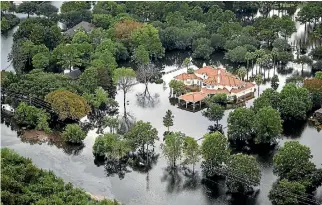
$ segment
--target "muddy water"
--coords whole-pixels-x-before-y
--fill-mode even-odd
[[[200,183],[200,180],[184,176],[180,172],[176,177],[166,171],[167,163],[161,154],[157,162],[148,173],[140,171],[135,171],[128,167],[128,171],[121,180],[117,174],[107,177],[107,173],[102,166],[95,165],[92,153],[92,146],[97,136],[94,130],[89,132],[84,142],[85,147],[77,150],[73,147],[59,146],[47,143],[36,144],[21,140],[15,131],[1,122],[1,146],[12,148],[23,156],[31,158],[35,164],[41,168],[53,170],[55,174],[95,195],[115,198],[125,204],[131,205],[142,204],[181,204],[192,205],[199,204],[203,205],[210,204],[230,204],[225,196],[223,183],[214,184],[212,188]],[[156,96],[154,106],[144,107],[138,102],[136,94],[144,92],[144,86],[140,84],[133,87],[132,91],[126,96],[129,101],[127,109],[138,120],[148,121],[159,130],[160,139],[156,144],[156,152],[160,153],[159,147],[162,142],[162,134],[165,130],[161,121],[167,109],[171,109],[175,117],[172,130],[181,131],[197,139],[207,132],[207,127],[212,124],[198,112],[194,113],[178,109],[176,105],[171,105],[168,98],[169,94],[169,88],[154,84],[149,85],[150,95]],[[322,152],[320,148],[322,141],[322,134],[308,124],[302,126],[292,127],[286,127],[284,136],[280,141],[280,145],[289,140],[297,140],[311,148],[314,163],[320,168],[322,163]],[[276,179],[272,172],[272,154],[265,156],[256,156],[261,166],[262,174],[260,193],[257,197],[236,202],[232,204],[244,204],[255,205],[270,204],[267,195],[272,184]],[[165,58],[156,65],[165,71],[176,69],[182,62],[184,58],[191,54],[185,52],[170,52]],[[286,68],[277,71],[280,81],[279,91],[283,86],[287,77],[296,74],[301,74],[301,66],[289,63]],[[298,31],[292,35],[290,42],[303,37],[304,29],[301,25],[297,24]],[[224,54],[213,54],[211,63],[219,62],[226,63],[222,58]],[[180,70],[162,77],[167,83],[176,75],[185,70]],[[123,103],[123,93],[119,90],[116,99],[121,106]],[[225,127],[230,110],[226,110],[224,118],[219,122]],[[305,66],[303,75],[311,76],[311,69]],[[267,82],[260,86],[260,92],[269,87],[271,83]],[[266,77],[273,77],[273,69],[266,70]],[[205,62],[201,61],[192,61],[197,68]],[[317,198],[322,201],[322,190],[318,189]],[[6,43],[2,41],[2,48],[10,49]],[[246,103],[248,107],[253,103],[253,99]],[[199,164],[196,169],[200,177],[200,169]],[[2,52],[2,62],[6,52]],[[120,114],[124,108],[120,106]]]

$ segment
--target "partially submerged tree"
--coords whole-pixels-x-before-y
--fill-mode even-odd
[[[216,103],[214,103],[207,106],[209,107],[204,112],[203,110],[202,115],[206,117],[211,121],[217,122],[216,123],[217,127],[218,125],[219,120],[221,120],[224,115],[224,108],[220,105]]]
[[[271,80],[271,86],[274,90],[278,90],[277,89],[279,85],[279,79],[277,75],[274,75]]]
[[[249,155],[239,153],[231,156],[226,168],[224,170],[228,176],[226,180],[226,184],[228,188],[229,192],[235,193],[239,192],[244,193],[251,191],[254,186],[258,186],[260,184],[261,176],[261,171],[259,165],[254,157]]]
[[[303,204],[300,202],[304,199],[301,197],[305,197],[306,193],[306,189],[305,186],[298,182],[294,181],[289,181],[285,179],[283,179],[279,181],[274,183],[270,191],[268,196],[273,205],[298,205]]]
[[[163,153],[170,164],[171,168],[176,168],[176,166],[177,160],[181,158],[183,149],[185,135],[183,133],[179,132],[173,132],[175,133],[170,133],[170,134],[166,136],[164,145],[162,146]]]
[[[219,169],[222,168],[222,164],[226,164],[230,154],[229,145],[227,139],[224,135],[219,132],[214,132],[216,133],[206,134],[204,135],[204,139],[201,146],[201,153],[204,160],[203,164],[202,162],[202,167],[203,171],[207,177],[211,177],[217,174]]]
[[[158,138],[158,132],[156,128],[153,128],[150,122],[144,122],[141,120],[137,122],[136,122],[129,132],[125,134],[125,138],[128,140],[131,145],[133,151],[140,150],[143,154],[148,153],[149,149],[149,145],[150,146],[154,147],[154,141],[159,139]]]
[[[173,90],[174,94],[179,95],[180,95],[186,92],[186,88],[184,83],[181,81],[175,80],[171,80],[169,84],[169,87]]]
[[[194,138],[190,137],[186,137],[184,140],[183,151],[184,159],[183,164],[192,164],[192,169],[194,174],[194,168],[196,163],[199,162],[200,158],[200,151],[201,151],[199,146],[197,142]]]
[[[255,77],[255,81],[258,87],[258,97],[259,95],[259,90],[261,83],[262,85],[263,79],[261,74],[257,74]]]
[[[110,129],[110,131],[112,134],[116,134],[117,129],[119,125],[119,119],[116,117],[107,116],[104,118],[104,122],[103,122],[106,127],[107,125]]]
[[[65,128],[62,134],[64,140],[71,143],[75,143],[77,144],[82,143],[86,136],[86,134],[78,124],[68,124]]]
[[[167,110],[166,113],[166,114],[163,118],[163,124],[166,128],[167,127],[169,133],[169,129],[172,125],[173,127],[173,119],[174,117],[171,110]]]
[[[260,144],[271,144],[275,142],[282,132],[283,128],[282,127],[282,121],[279,112],[271,107],[266,107],[259,109],[259,111],[255,114],[254,121],[254,131],[256,136],[255,139],[255,143]]]
[[[229,113],[228,120],[228,139],[234,142],[235,143],[242,142],[244,143],[251,139],[252,139],[253,133],[254,133],[253,129],[254,117],[255,115],[252,109],[244,108],[238,108],[233,111]]]
[[[296,63],[301,64],[302,68],[302,72],[303,72],[304,66],[306,63],[308,66],[312,65],[313,62],[311,58],[308,56],[302,55],[304,56],[301,56],[293,61]]]
[[[134,70],[130,68],[127,68],[123,67],[115,70],[114,73],[113,78],[115,83],[116,82],[118,84],[119,90],[120,88],[123,92],[124,106],[124,117],[126,118],[127,115],[126,110],[126,95],[131,89],[134,85],[136,81],[135,76],[136,78],[136,74]]]

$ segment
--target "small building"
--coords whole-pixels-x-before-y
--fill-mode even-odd
[[[322,124],[322,108],[321,108],[317,110],[316,110],[313,115],[316,120],[321,124]]]
[[[81,22],[70,29],[69,29],[63,33],[66,35],[71,36],[72,36],[79,30],[83,30],[87,33],[91,33],[95,27],[94,25],[88,22],[83,21]]]
[[[205,66],[195,71],[191,74],[183,73],[174,77],[175,80],[181,81],[187,86],[197,85],[201,87],[198,97],[197,97],[198,101],[193,100],[194,103],[201,101],[209,95],[213,95],[222,93],[227,94],[228,99],[238,99],[236,100],[243,99],[253,96],[255,91],[256,83],[247,82],[243,81],[236,76],[226,71],[226,69],[222,67],[214,68],[209,66]],[[190,100],[191,96],[198,96],[196,92],[192,94],[188,93],[183,95],[178,98],[183,100],[190,99],[185,102],[193,102]]]

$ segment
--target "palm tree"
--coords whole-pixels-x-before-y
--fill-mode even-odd
[[[278,55],[278,49],[277,48],[273,48],[271,52],[272,57],[273,61],[273,65],[274,73],[275,76],[275,70],[276,66],[275,68],[276,59]]]
[[[248,75],[249,65],[249,61],[252,60],[253,57],[251,52],[247,52],[245,55],[245,59],[247,63],[246,67],[247,73],[247,81],[248,79]]]
[[[238,69],[237,74],[240,79],[244,80],[245,75],[248,73],[246,68],[243,66],[242,67]]]
[[[257,74],[255,77],[255,81],[258,87],[258,95],[259,97],[259,92],[260,84],[262,84],[263,80],[262,75],[261,74]]]

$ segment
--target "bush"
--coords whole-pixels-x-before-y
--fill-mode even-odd
[[[156,79],[155,82],[157,84],[162,84],[164,82],[163,79],[159,78],[160,79]]]
[[[63,137],[66,142],[75,143],[82,143],[82,141],[86,138],[86,134],[81,128],[78,124],[68,124],[65,128],[65,129],[62,135],[63,135]]]
[[[18,124],[22,126],[26,126],[29,129],[34,129],[41,130],[47,132],[47,133],[51,131],[48,124],[49,115],[43,110],[37,108],[33,106],[30,106],[23,102],[21,103],[20,103],[15,112],[14,117]]]

